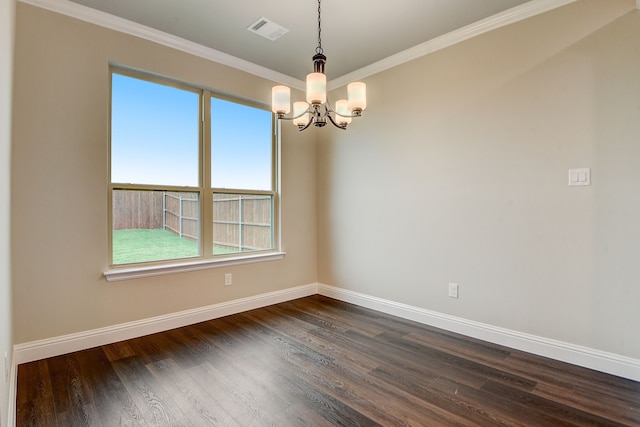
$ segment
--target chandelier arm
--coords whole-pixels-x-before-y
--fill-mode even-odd
[[[361,118],[362,116],[362,114],[358,115],[359,114],[354,115],[354,114],[349,115],[341,114],[338,113],[333,110],[330,111],[334,113],[335,114],[341,116],[339,117],[352,118]]]
[[[298,130],[301,131],[303,131],[307,129],[313,122],[313,118],[310,118],[306,125],[304,126],[298,126]]]
[[[278,120],[282,120],[291,121],[297,118],[302,117],[302,115],[306,114],[310,112],[308,109],[306,112],[298,116],[294,117],[277,116]],[[313,115],[309,120],[305,126],[301,127],[299,125],[299,130],[301,131],[307,129],[313,122]]]
[[[330,122],[336,127],[343,130],[345,130],[348,128],[345,126],[343,126],[337,123],[336,122],[333,117],[329,114],[329,112],[328,110],[325,114],[325,116],[329,118]],[[342,117],[344,117],[343,115]]]
[[[313,114],[314,112],[310,106],[309,108],[297,116],[287,117],[283,114],[278,114],[277,117],[278,119],[283,120],[294,120],[303,116],[306,114]]]
[[[329,100],[328,95],[326,100],[325,107],[325,115],[327,115],[331,112],[342,117],[351,118],[358,118],[362,117],[362,114],[355,114],[347,115],[338,113],[337,111],[332,108]]]
[[[328,95],[326,96],[325,107],[325,114],[332,112],[337,114],[337,112],[331,107],[331,103],[329,99]]]
[[[283,114],[278,114],[277,117],[278,120],[283,120],[292,121],[301,117],[306,114],[310,114],[309,119],[306,125],[302,126],[298,125],[298,131],[302,131],[308,128],[314,121],[315,116],[319,114],[314,107],[309,103],[309,108],[297,116],[287,117]]]

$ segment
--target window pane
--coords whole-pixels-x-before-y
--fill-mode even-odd
[[[272,163],[272,112],[227,101],[211,98],[211,143],[212,187],[220,188],[256,190],[272,190],[272,175],[271,171]]]
[[[167,86],[112,73],[111,154],[111,176],[114,183],[185,186],[199,186],[198,174],[199,136],[199,94]]]
[[[273,228],[272,223],[273,197],[268,195],[225,194],[217,193],[213,197],[213,228],[214,254],[234,253],[273,249]]]
[[[186,258],[199,256],[199,194],[194,192],[143,191],[136,190],[113,190],[112,204],[113,208],[113,265]]]

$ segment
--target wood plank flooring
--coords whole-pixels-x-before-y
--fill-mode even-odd
[[[573,366],[461,336],[321,296],[313,296],[178,329],[22,365],[18,367],[17,426],[101,426],[431,426],[640,426],[640,383]]]

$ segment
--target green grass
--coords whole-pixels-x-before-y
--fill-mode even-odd
[[[224,247],[214,246],[213,251],[214,255],[228,254],[233,253],[237,253],[238,251]]]
[[[198,244],[189,240],[182,238],[167,230],[157,229],[153,230],[147,229],[132,229],[128,230],[113,230],[113,264],[123,264],[194,257],[199,255]]]
[[[177,236],[176,234],[167,230],[157,229],[130,229],[126,230],[113,230],[113,265],[186,258],[199,256],[197,243]],[[214,246],[214,255],[228,254],[238,252],[235,250],[223,247]]]

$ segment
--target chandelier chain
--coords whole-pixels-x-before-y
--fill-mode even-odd
[[[318,45],[316,49],[316,53],[319,54],[323,54],[323,51],[321,37],[321,0],[318,0]]]

